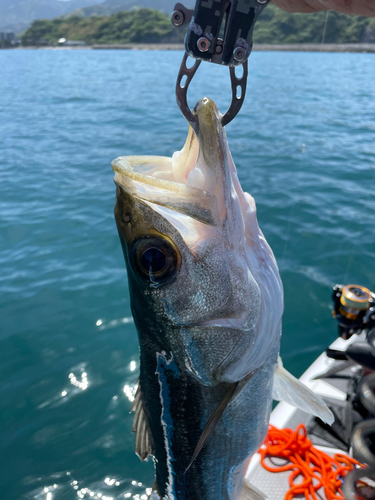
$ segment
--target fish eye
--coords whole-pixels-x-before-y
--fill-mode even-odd
[[[144,270],[152,269],[152,273],[159,273],[163,271],[167,263],[167,259],[164,253],[158,248],[151,247],[146,250],[142,255],[141,260],[141,265]]]
[[[166,238],[146,237],[135,241],[132,246],[129,253],[131,265],[137,276],[143,280],[149,282],[154,287],[160,286],[173,278],[179,268],[180,262],[180,255],[173,242]]]

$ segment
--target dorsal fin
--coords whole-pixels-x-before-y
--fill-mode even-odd
[[[225,396],[213,413],[207,422],[203,430],[195,449],[192,457],[185,471],[185,474],[191,466],[206,442],[209,438],[214,430],[216,426],[230,402],[239,394],[254,374],[256,370],[255,370],[239,381],[231,384]]]
[[[154,445],[149,426],[146,417],[143,406],[141,387],[138,382],[138,385],[134,400],[130,412],[134,411],[134,416],[132,430],[136,434],[135,445],[135,452],[142,461],[147,460],[148,455],[154,455]]]

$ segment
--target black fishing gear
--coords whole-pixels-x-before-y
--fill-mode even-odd
[[[214,63],[229,67],[232,91],[232,100],[229,108],[223,115],[221,121],[223,127],[233,120],[240,110],[245,99],[248,70],[247,61],[253,47],[253,31],[257,19],[270,0],[197,0],[194,10],[188,9],[180,3],[176,3],[171,20],[175,27],[188,26],[185,41],[185,53],[180,68],[176,85],[176,100],[182,114],[192,127],[195,133],[199,136],[199,125],[196,114],[190,110],[187,101],[187,93],[189,85],[202,61]],[[189,57],[195,58],[194,64],[190,66],[186,63]],[[242,64],[242,74],[236,73],[235,67]]]
[[[194,10],[187,9],[180,3],[176,3],[172,17],[172,23],[178,27],[189,24],[185,42],[185,48],[187,53],[194,58],[228,66],[236,66],[245,62],[248,58],[251,52],[253,44],[253,30],[257,19],[270,0],[197,0]]]
[[[319,444],[337,447],[353,454],[356,459],[368,467],[355,469],[345,479],[343,487],[344,496],[348,500],[356,500],[359,494],[358,485],[365,485],[369,493],[362,498],[375,498],[375,488],[363,482],[366,477],[375,480],[375,294],[365,287],[358,285],[335,285],[332,297],[334,304],[333,316],[338,322],[339,336],[347,342],[337,349],[329,348],[326,351],[327,356],[335,360],[324,373],[319,374],[315,379],[326,381],[331,385],[346,394],[346,399],[341,400],[325,397],[324,400],[336,418],[334,422],[330,427],[317,419],[312,419],[307,426],[309,434],[320,440]]]

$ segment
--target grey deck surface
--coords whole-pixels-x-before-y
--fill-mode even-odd
[[[285,495],[289,488],[289,484],[288,479],[291,471],[276,473],[272,473],[265,470],[260,463],[255,467],[250,476],[247,477],[251,484],[257,488],[265,495],[268,500],[284,500]],[[296,410],[283,427],[295,429],[299,424],[303,423],[308,429],[312,427],[315,420],[312,416],[301,410]],[[339,440],[334,444],[326,441],[322,438],[308,433],[309,438],[315,446],[323,446],[332,449],[332,455],[337,452],[337,449],[343,447]],[[324,379],[325,382],[346,393],[350,392],[351,381],[338,378],[336,379]],[[347,402],[324,398],[327,404],[334,403],[336,411],[340,414],[346,406]],[[270,465],[282,465],[285,463],[280,459],[266,459]],[[327,500],[323,490],[322,488],[315,494],[322,500]],[[341,374],[349,374],[351,370],[344,370]],[[294,498],[305,498],[304,495],[299,495]],[[294,482],[299,483],[299,478]]]

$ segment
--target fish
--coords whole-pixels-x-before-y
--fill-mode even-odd
[[[140,373],[138,387],[132,409],[134,413],[135,451],[142,460],[153,457],[155,469],[155,482],[151,499],[169,500],[238,500],[244,493],[245,467],[250,457],[259,449],[267,432],[273,397],[284,399],[331,422],[332,416],[324,403],[283,368],[279,357],[283,303],[283,289],[275,257],[258,225],[255,200],[242,190],[221,121],[222,116],[213,100],[203,97],[193,110],[199,124],[198,130],[190,127],[184,147],[171,157],[139,156],[119,157],[112,162],[116,187],[115,218],[126,265],[132,312],[138,334],[140,353]]]

